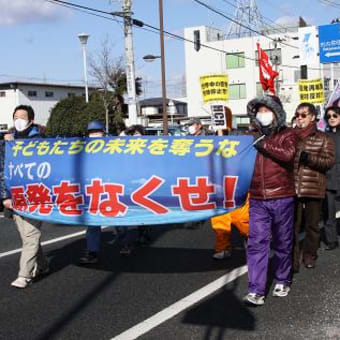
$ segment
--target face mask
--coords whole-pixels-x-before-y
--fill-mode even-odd
[[[261,126],[265,127],[270,125],[273,121],[273,115],[268,112],[263,113],[259,112],[256,115],[256,119],[260,122]]]
[[[23,131],[27,128],[28,122],[28,121],[24,119],[19,118],[14,121],[14,123],[15,129],[19,132]]]
[[[190,135],[194,135],[196,133],[196,129],[195,126],[191,125],[190,127],[189,125],[188,131]]]

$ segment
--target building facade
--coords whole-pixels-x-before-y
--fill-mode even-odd
[[[298,81],[301,77],[299,53],[300,49],[299,32],[302,28],[284,29],[279,32],[266,32],[265,36],[250,36],[234,39],[225,39],[223,33],[219,30],[205,26],[185,28],[185,55],[186,77],[186,87],[189,116],[205,116],[210,115],[210,103],[204,104],[200,86],[200,77],[205,75],[218,74],[227,74],[229,85],[229,99],[226,105],[232,111],[234,128],[248,122],[246,115],[246,106],[249,100],[263,93],[259,78],[259,70],[257,61],[257,41],[261,47],[268,55],[272,61],[274,69],[279,73],[277,87],[277,93],[283,103],[288,115],[287,119],[288,123],[294,114],[296,106],[300,103]],[[318,39],[315,39],[314,57],[309,59],[308,69],[308,79],[323,78],[326,96],[334,85],[329,82],[331,78],[334,83],[340,78],[340,73],[336,67],[332,76],[329,65],[320,65],[318,55]],[[313,34],[317,37],[317,27],[312,27]]]
[[[0,130],[6,130],[12,126],[12,115],[15,107],[19,105],[31,105],[35,112],[35,121],[37,124],[46,125],[52,108],[62,99],[66,98],[73,95],[81,96],[85,96],[85,91],[84,86],[75,86],[64,84],[31,83],[27,82],[8,82],[6,83],[0,83]],[[89,94],[95,90],[92,86],[89,90]]]

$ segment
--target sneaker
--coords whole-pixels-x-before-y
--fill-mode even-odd
[[[212,259],[220,260],[228,258],[232,257],[231,256],[231,251],[225,250],[227,251],[223,251],[215,253],[214,253],[212,257],[214,258]]]
[[[27,278],[23,277],[19,277],[11,283],[11,286],[22,289],[27,287],[28,286],[32,283],[32,279]]]
[[[131,253],[131,249],[128,247],[124,247],[120,249],[120,255],[125,256],[129,256]]]
[[[79,259],[79,264],[84,265],[93,264],[97,264],[99,262],[98,258],[98,254],[95,252],[88,252],[87,254]]]
[[[283,284],[276,284],[273,291],[272,295],[276,297],[286,297],[288,294],[290,290],[290,287]]]
[[[248,293],[243,299],[245,303],[252,305],[260,306],[264,305],[265,300],[264,302],[265,297],[261,295],[259,295],[255,293]]]

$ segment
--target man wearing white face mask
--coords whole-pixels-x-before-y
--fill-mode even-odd
[[[190,136],[194,136],[205,135],[205,131],[203,128],[203,126],[200,119],[198,118],[193,118],[189,121],[188,126],[188,133]]]
[[[25,288],[31,283],[33,278],[39,275],[48,273],[49,269],[48,262],[43,253],[40,243],[41,231],[40,232],[42,222],[13,213],[13,218],[15,222],[23,244],[20,260],[19,271],[17,279],[11,283],[12,286],[18,288]],[[21,105],[16,107],[13,114],[14,128],[11,133],[4,136],[4,139],[8,141],[15,139],[37,138],[44,137],[40,127],[34,123],[34,112],[31,106]],[[1,182],[0,191],[0,195],[3,200],[3,204],[6,209],[12,210],[12,200],[2,184]]]

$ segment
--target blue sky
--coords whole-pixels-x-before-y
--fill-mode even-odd
[[[124,54],[122,25],[114,22],[55,5],[45,0],[0,0],[1,11],[0,16],[1,35],[0,40],[1,47],[0,62],[0,82],[18,80],[24,80],[56,82],[81,82],[83,75],[81,48],[77,37],[78,33],[84,32],[90,34],[87,48],[88,54],[94,55],[105,39],[109,40],[112,47],[112,56],[116,58]],[[264,16],[280,23],[296,21],[299,15],[305,18],[307,22],[316,25],[327,24],[340,14],[340,5],[338,9],[322,4],[320,0],[287,0],[283,2],[272,0],[258,0],[258,7]],[[182,35],[184,27],[199,25],[210,25],[226,30],[229,24],[227,20],[209,11],[191,0],[164,0],[164,25],[166,30]],[[158,60],[151,63],[145,63],[142,58],[146,54],[159,55],[159,38],[157,34],[134,28],[135,63],[137,76],[142,76],[145,81],[146,95],[159,95],[160,81],[160,64]],[[183,43],[173,39],[167,38],[165,42],[166,46],[166,73],[168,84],[168,92],[172,92],[184,74],[184,52]],[[133,9],[135,17],[145,22],[158,27],[158,0],[133,0]],[[70,2],[111,12],[120,10],[121,2],[117,0],[70,0]],[[235,9],[226,2],[236,3],[234,0],[201,0],[217,9],[223,10],[227,15],[233,15]]]

